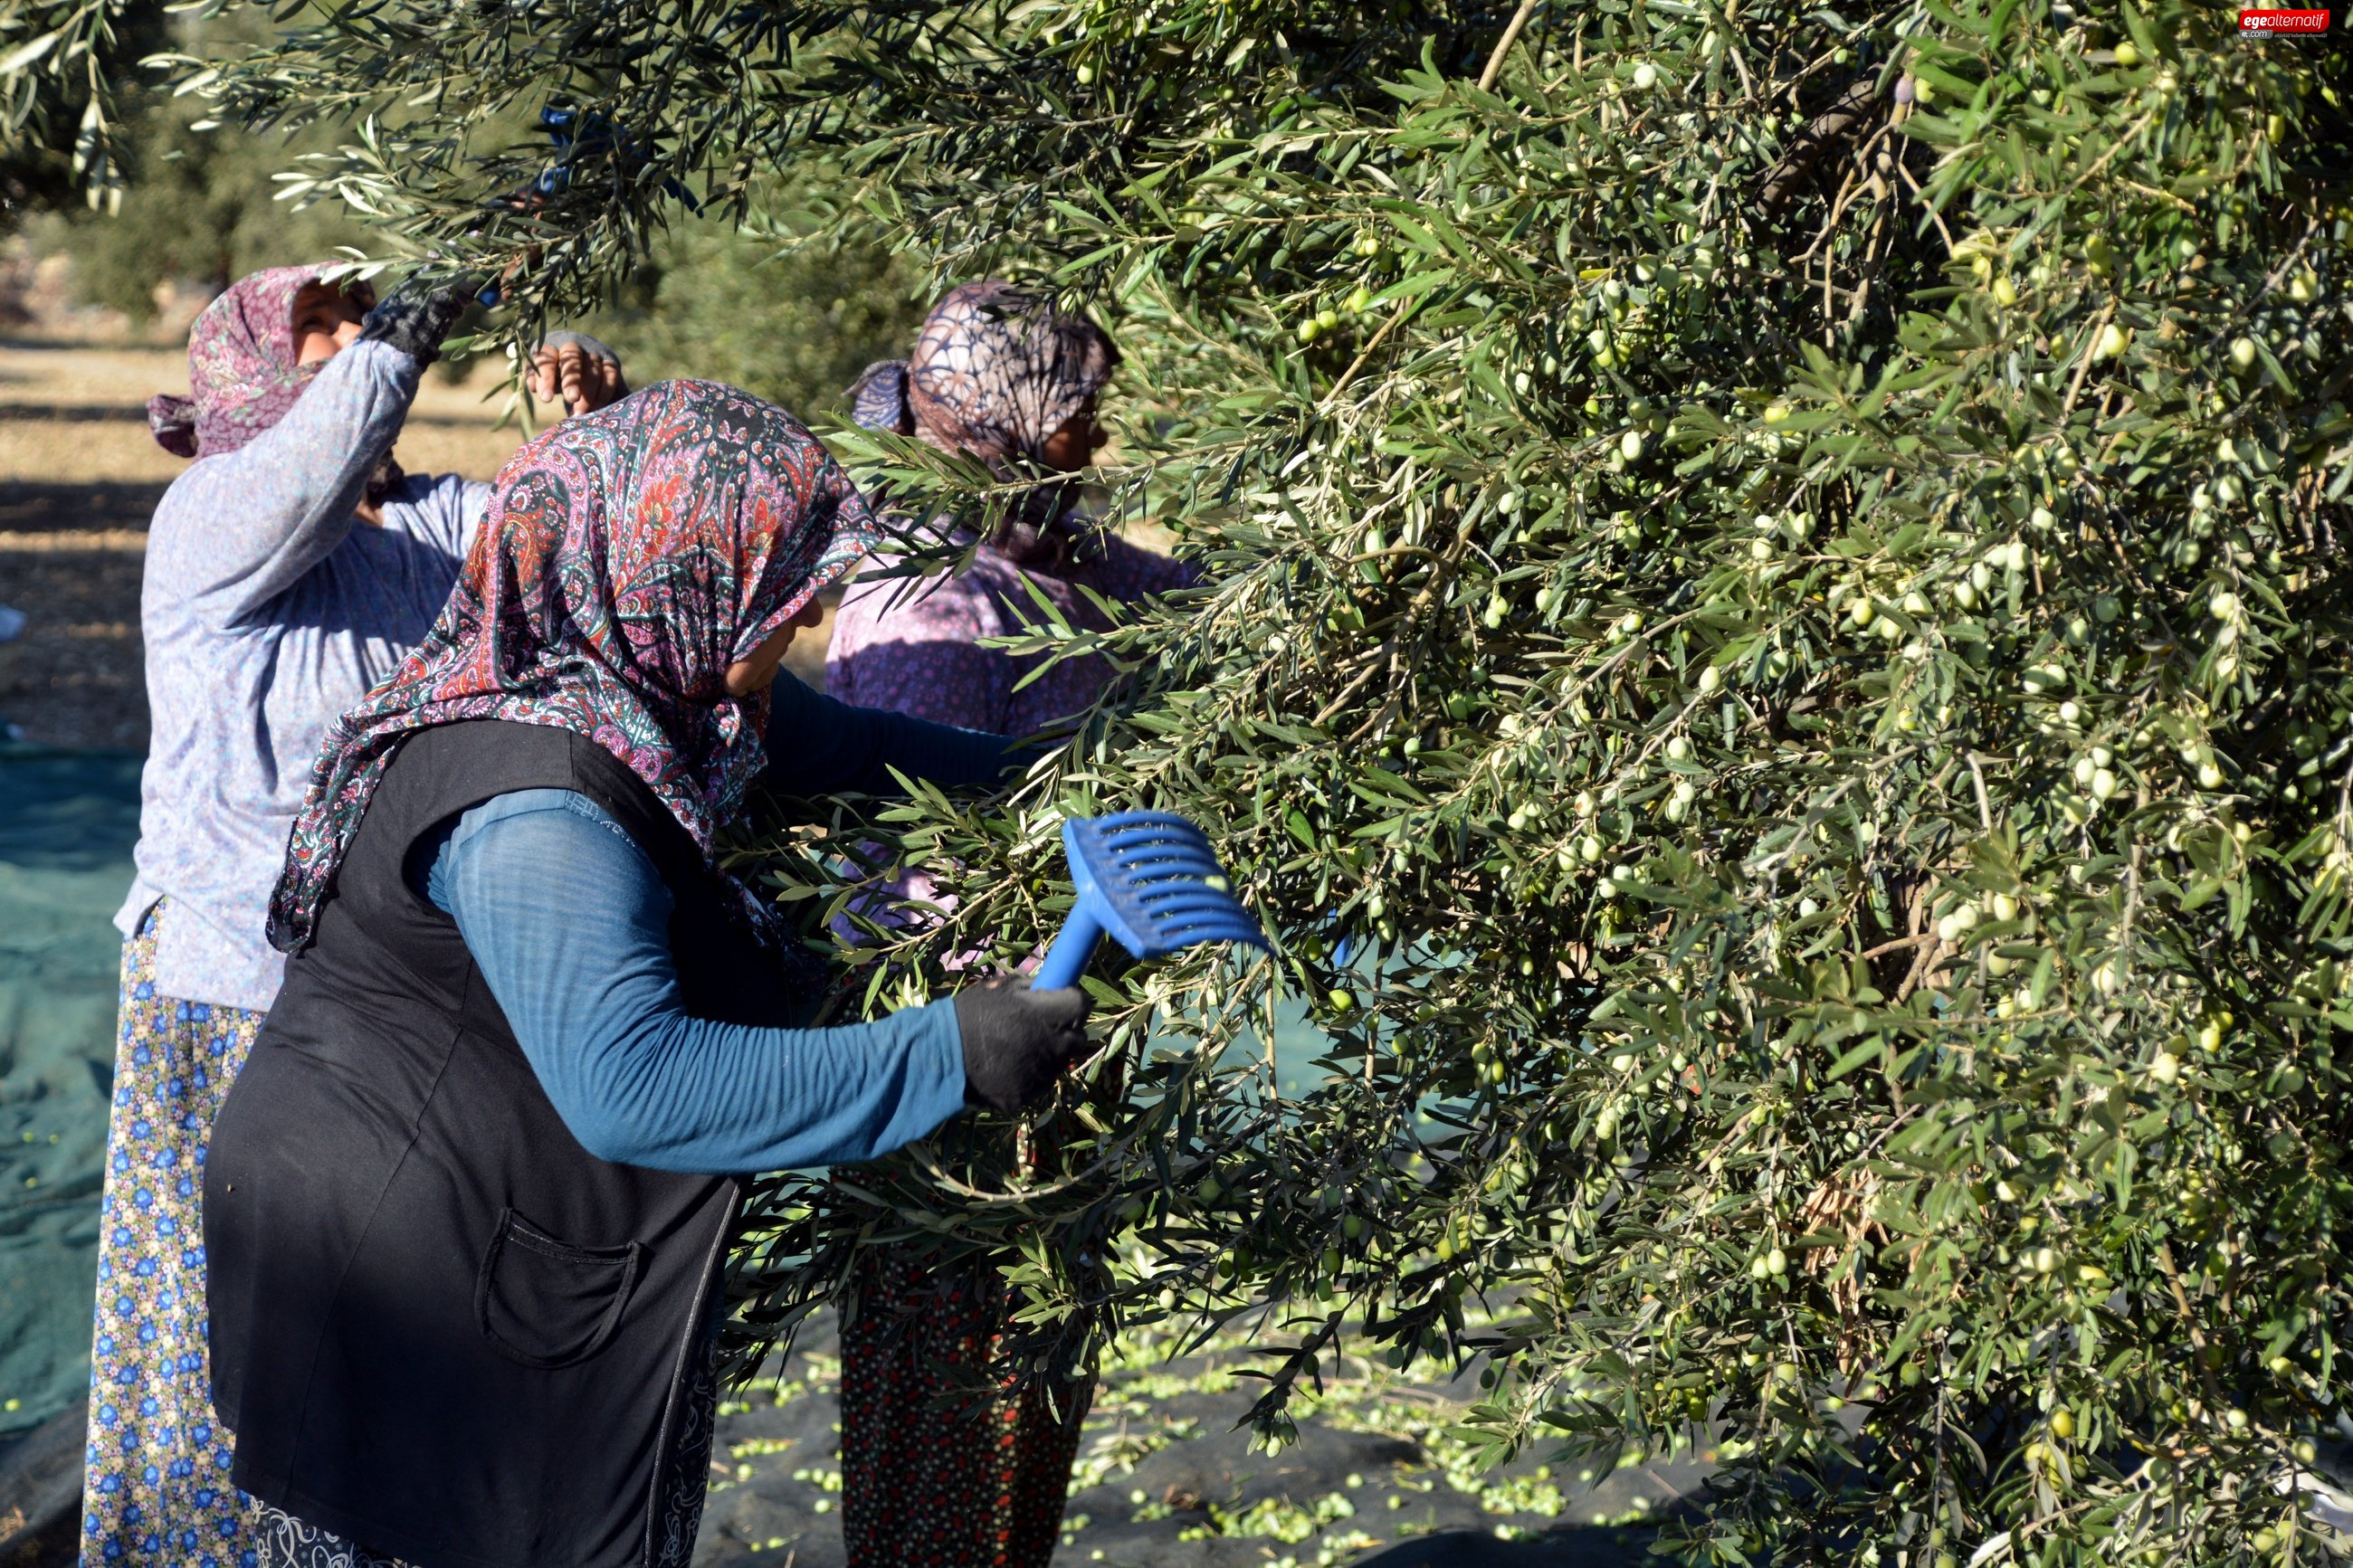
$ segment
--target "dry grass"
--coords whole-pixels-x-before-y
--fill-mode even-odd
[[[0,554],[48,554],[63,552],[87,552],[143,554],[146,539],[144,531],[124,528],[57,528],[43,531],[0,531]]]
[[[28,612],[33,623],[0,681],[0,715],[44,744],[144,749],[148,730],[138,605],[145,529],[161,492],[187,465],[155,445],[145,423],[144,402],[153,392],[186,390],[186,364],[181,350],[22,338],[0,341],[0,600]],[[491,478],[524,437],[520,427],[499,426],[508,402],[503,380],[486,363],[461,384],[428,374],[396,450],[400,462],[413,470]]]
[[[0,480],[61,484],[169,482],[187,465],[155,445],[145,425],[144,401],[155,392],[186,393],[185,357],[179,350],[84,345],[19,339],[0,342]],[[497,427],[508,399],[500,372],[486,363],[458,385],[435,374],[427,376],[396,452],[403,466],[418,472],[459,472],[473,478],[491,479],[524,437],[519,426]]]
[[[185,464],[155,446],[143,423],[108,423],[22,416],[0,404],[0,484],[26,481],[53,485],[150,481],[166,485]],[[0,350],[0,360],[8,357],[7,351]]]

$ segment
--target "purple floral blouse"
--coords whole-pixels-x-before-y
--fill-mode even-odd
[[[838,610],[827,667],[828,694],[853,704],[892,710],[936,722],[1022,736],[1087,709],[1114,675],[1108,662],[1095,655],[1067,660],[1017,691],[1020,679],[1049,657],[1044,653],[1019,655],[978,646],[979,639],[1018,633],[1042,617],[1019,580],[1025,574],[1073,626],[1102,631],[1109,625],[1081,587],[1123,605],[1197,584],[1196,568],[1109,534],[1088,542],[1086,558],[1023,566],[995,544],[983,544],[963,574],[911,588],[906,579],[865,580],[848,588]]]

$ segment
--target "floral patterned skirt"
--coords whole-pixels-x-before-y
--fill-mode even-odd
[[[932,1269],[912,1254],[892,1251],[870,1267],[861,1283],[860,1309],[843,1331],[841,1396],[844,1532],[849,1568],[1045,1568],[1057,1543],[1072,1464],[1092,1389],[1092,1380],[975,1398],[974,1381],[983,1375],[1010,1303],[994,1270]]]
[[[201,1206],[203,1163],[216,1112],[259,1027],[263,1014],[158,995],[153,978],[156,926],[168,909],[160,902],[124,945],[116,1059],[102,1194],[84,1500],[82,1563],[94,1568],[258,1568],[257,1507],[230,1483],[231,1436],[214,1417],[210,1401]]]

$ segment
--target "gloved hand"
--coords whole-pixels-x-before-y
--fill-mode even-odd
[[[383,342],[411,355],[422,365],[438,360],[439,348],[466,306],[470,290],[464,285],[448,279],[434,285],[413,280],[402,286],[370,310],[363,320],[360,340]]]
[[[1043,1098],[1060,1074],[1086,1049],[1089,1002],[1082,988],[1032,991],[1021,978],[1004,977],[963,989],[954,997],[967,1077],[966,1101],[1011,1114]]]

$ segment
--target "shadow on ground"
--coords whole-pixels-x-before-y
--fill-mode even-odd
[[[1391,1568],[1629,1568],[1646,1563],[1656,1521],[1698,1488],[1709,1467],[1696,1461],[1629,1468],[1599,1478],[1575,1479],[1535,1458],[1475,1478],[1452,1472],[1424,1439],[1472,1388],[1394,1384],[1360,1400],[1335,1399],[1300,1423],[1301,1441],[1269,1458],[1232,1427],[1257,1391],[1233,1383],[1213,1353],[1138,1364],[1108,1373],[1089,1425],[1056,1563],[1154,1568],[1306,1568],[1316,1564]],[[780,1395],[761,1388],[724,1406],[696,1568],[842,1568],[838,1371],[830,1332],[820,1323],[788,1363]]]
[[[77,1560],[86,1410],[79,1405],[18,1437],[0,1439],[0,1568],[59,1568]]]

